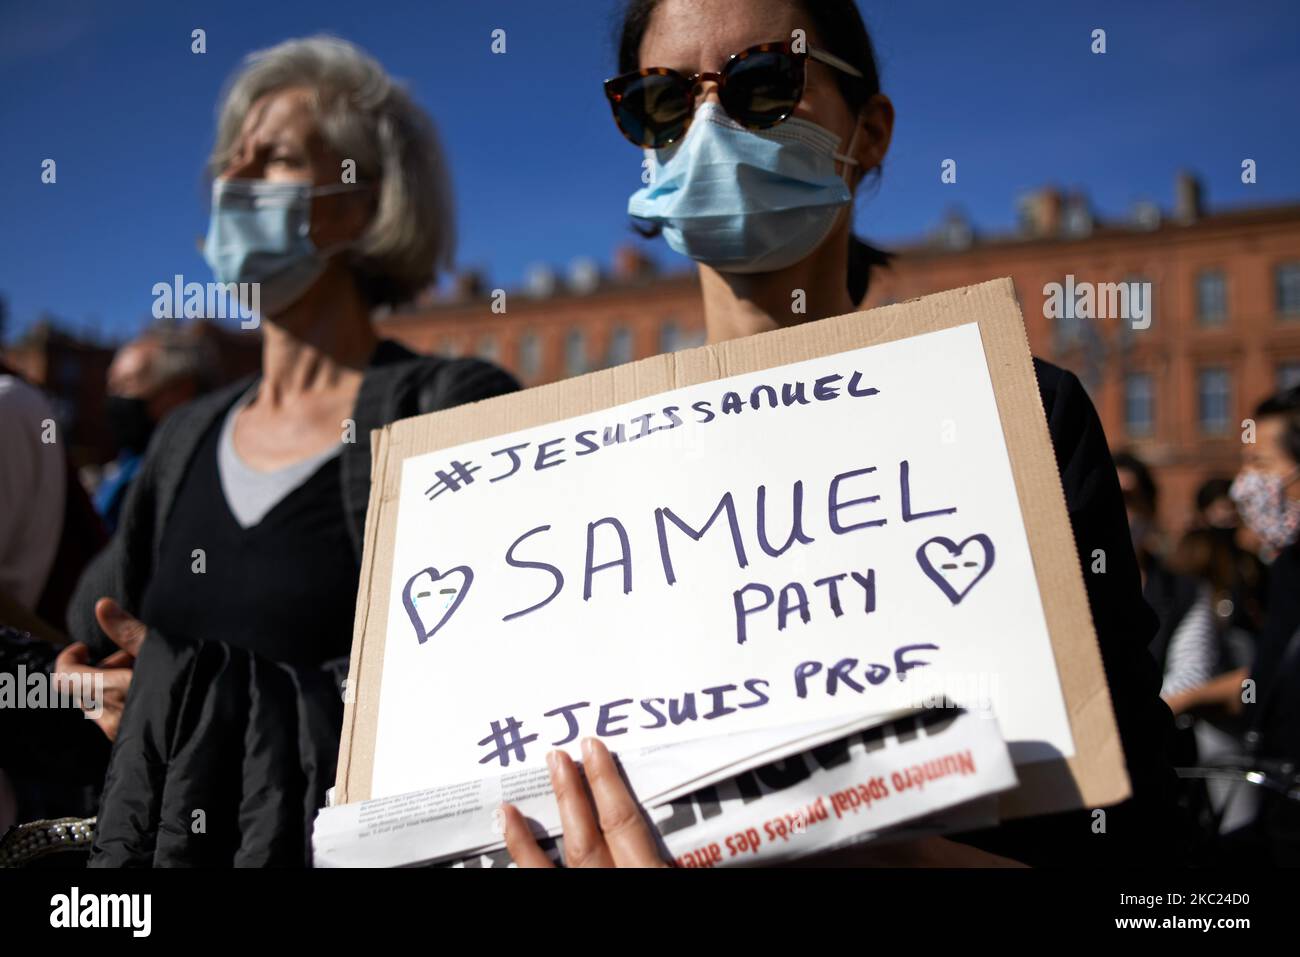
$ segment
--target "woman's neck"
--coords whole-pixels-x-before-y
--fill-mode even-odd
[[[724,273],[703,265],[699,266],[708,341],[712,343],[855,311],[857,307],[850,298],[847,286],[848,256],[848,236],[846,225],[835,229],[814,254],[786,269],[769,273]]]
[[[357,387],[378,343],[366,305],[350,276],[328,273],[302,298],[283,313],[263,322],[262,375],[258,399],[275,409],[309,392],[338,388]]]

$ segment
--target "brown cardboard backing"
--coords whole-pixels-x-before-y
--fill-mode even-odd
[[[1021,786],[1002,798],[1000,809],[1005,818],[1113,804],[1129,796],[1129,784],[1062,489],[1012,280],[1000,279],[907,302],[656,357],[521,392],[398,422],[372,434],[372,486],[351,657],[350,690],[341,738],[335,804],[369,799],[402,461],[408,457],[614,406],[686,386],[900,339],[974,321],[978,322],[1008,450],[1075,744],[1075,757],[1018,767]]]

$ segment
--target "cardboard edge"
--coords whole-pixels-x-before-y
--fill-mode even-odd
[[[382,504],[374,494],[375,487],[382,484],[387,468],[391,425],[371,432],[371,497],[368,503],[363,539],[363,556],[359,580],[344,708],[344,717],[337,762],[335,787],[337,804],[350,803],[354,798],[349,785],[353,765],[353,749],[357,736],[359,690],[366,660],[366,645],[372,601],[376,543],[381,520]],[[368,784],[363,798],[370,796]]]

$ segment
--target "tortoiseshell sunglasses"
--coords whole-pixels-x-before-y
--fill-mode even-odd
[[[770,128],[790,116],[803,96],[806,74],[806,61],[811,58],[861,80],[862,73],[840,58],[814,47],[796,52],[788,41],[758,44],[730,56],[721,71],[686,75],[670,68],[656,67],[646,68],[605,80],[604,87],[616,123],[623,135],[636,146],[659,149],[682,137],[694,113],[698,89],[705,80],[716,83],[720,104],[729,117],[752,131]]]

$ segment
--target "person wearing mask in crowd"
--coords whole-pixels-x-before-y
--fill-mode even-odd
[[[99,724],[116,742],[105,780],[91,865],[302,865],[308,862],[310,826],[333,779],[342,719],[341,681],[347,665],[370,485],[370,433],[397,419],[517,390],[510,375],[483,360],[419,356],[376,335],[371,312],[410,301],[450,262],[455,241],[447,164],[429,118],[373,59],[345,40],[315,37],[291,40],[248,56],[223,94],[211,163],[213,207],[203,253],[219,283],[260,283],[261,374],[180,407],[159,424],[137,470],[110,545],[82,577],[68,618],[74,644],[59,657],[59,674],[102,673],[107,691]],[[204,833],[192,829],[195,807],[205,811]]]
[[[1167,702],[1176,700],[1181,693],[1204,683],[1215,675],[1220,656],[1209,591],[1196,579],[1173,572],[1162,559],[1157,514],[1158,489],[1153,475],[1145,463],[1130,452],[1120,452],[1113,458],[1127,514],[1130,532],[1142,579],[1144,598],[1156,613],[1159,624],[1149,649],[1162,673],[1161,695]],[[1196,753],[1192,750],[1178,756],[1180,764],[1190,764]]]
[[[147,333],[121,347],[114,356],[107,373],[106,412],[117,455],[104,469],[95,490],[94,505],[110,532],[115,529],[127,489],[139,466],[150,437],[157,425],[169,412],[209,390],[214,383],[214,364],[203,342],[172,329]]]
[[[854,0],[755,0],[742,6],[725,0],[633,0],[625,7],[618,45],[618,75],[604,86],[619,130],[646,157],[649,183],[632,195],[627,210],[644,228],[661,232],[671,247],[698,262],[708,340],[716,342],[855,311],[866,296],[869,271],[887,258],[852,235],[853,195],[879,173],[891,140],[895,109],[882,90],[870,39]],[[1183,835],[1177,827],[1177,784],[1168,755],[1173,719],[1159,696],[1160,677],[1147,649],[1158,624],[1144,600],[1115,471],[1098,417],[1077,377],[1038,359],[1034,366],[1083,568],[1098,548],[1107,554],[1107,574],[1084,575],[1134,797],[1108,811],[1107,837],[1097,839],[1088,810],[1007,823],[994,830],[931,842],[916,852],[917,863],[980,861],[976,848],[1024,863],[1172,863],[1179,858]],[[617,840],[629,820],[625,804],[594,816],[565,756],[557,755],[553,767],[562,814],[588,846]],[[504,809],[508,843],[517,862],[538,862],[534,843],[517,809]],[[803,290],[807,313],[791,313],[793,289]],[[618,854],[585,856],[585,860],[621,863]],[[630,171],[642,157],[629,153]],[[647,864],[643,854],[623,859]]]
[[[1255,408],[1256,440],[1245,446],[1242,468],[1230,491],[1242,519],[1272,555],[1265,619],[1252,665],[1223,675],[1199,689],[1188,692],[1183,708],[1245,714],[1249,724],[1249,758],[1295,789],[1299,783],[1294,772],[1300,761],[1300,387],[1292,387],[1265,400]],[[1251,824],[1233,835],[1242,853],[1255,860],[1263,859],[1275,863],[1300,864],[1300,803],[1267,787],[1260,790],[1260,807]]]

